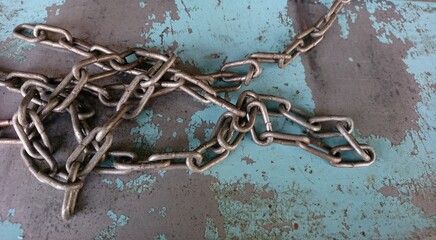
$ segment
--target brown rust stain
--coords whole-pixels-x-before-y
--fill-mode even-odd
[[[310,52],[302,56],[302,61],[305,67],[306,79],[312,91],[316,107],[316,114],[338,114],[350,116],[354,119],[357,128],[363,136],[376,135],[386,137],[394,144],[399,144],[404,138],[407,130],[417,130],[419,127],[417,123],[418,115],[416,111],[416,105],[420,100],[420,89],[413,76],[406,71],[407,67],[402,60],[412,46],[411,42],[404,43],[395,39],[393,44],[387,45],[382,43],[377,39],[375,30],[371,27],[370,14],[362,7],[355,21],[350,30],[349,38],[345,40],[340,37],[339,25],[335,23],[321,44]],[[294,29],[298,32],[313,24],[318,16],[322,16],[326,11],[326,7],[320,4],[306,3],[296,3],[289,1],[288,10],[289,15],[297,25]],[[373,15],[377,18],[387,14],[390,18],[402,21],[402,16],[392,10],[385,12],[378,11]],[[355,4],[364,4],[357,2],[353,2],[345,8],[353,9]],[[348,57],[352,57],[355,61],[349,61]]]

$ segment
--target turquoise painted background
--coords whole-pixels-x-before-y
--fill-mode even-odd
[[[387,239],[414,238],[435,234],[436,222],[435,152],[436,138],[436,43],[436,3],[415,1],[366,1],[359,1],[342,11],[338,19],[340,37],[345,40],[350,39],[351,30],[359,26],[356,22],[357,17],[363,14],[368,16],[377,40],[384,45],[401,44],[408,48],[402,60],[419,87],[420,100],[415,107],[418,129],[406,131],[405,137],[400,144],[394,144],[385,136],[358,136],[359,141],[368,143],[376,149],[378,159],[371,167],[357,169],[339,169],[331,167],[325,162],[301,150],[278,145],[259,147],[248,136],[236,151],[225,161],[205,173],[217,180],[208,187],[213,193],[221,215],[219,225],[214,215],[205,219],[204,238],[209,239],[260,239],[353,238]],[[157,17],[152,14],[145,15],[147,30],[139,33],[147,41],[137,41],[137,46],[165,51],[171,46],[182,62],[191,65],[204,72],[211,72],[218,69],[224,61],[239,60],[249,53],[257,51],[280,51],[298,31],[287,11],[287,1],[229,1],[175,0],[178,18],[173,17],[171,10],[165,12],[161,21],[152,21]],[[31,51],[33,46],[11,38],[12,28],[22,22],[45,23],[49,15],[61,16],[70,9],[62,7],[66,1],[45,0],[20,3],[0,0],[0,57],[12,59],[17,62],[25,61],[27,52]],[[306,80],[306,67],[298,57],[288,68],[282,70],[273,65],[266,65],[263,74],[248,87],[257,92],[282,96],[308,111],[314,113],[316,106],[312,91]],[[170,117],[152,110],[145,110],[136,120],[137,125],[130,130],[137,150],[142,151],[144,146],[152,147],[165,139],[160,139],[168,130],[155,121],[158,117],[164,121]],[[208,106],[196,112],[190,119],[177,119],[176,123],[184,127],[179,131],[170,133],[175,139],[185,134],[189,140],[189,147],[194,148],[202,142],[195,133],[200,128],[207,128],[204,132],[206,139],[211,133],[211,129],[223,110],[214,106]],[[131,178],[107,177],[100,182],[101,187],[109,188],[116,194],[131,192],[140,195],[151,191],[157,182],[166,181],[167,173],[163,170],[158,175],[145,173]],[[131,223],[130,216],[135,212],[125,212],[121,209],[108,209],[105,218],[109,218],[112,223],[95,233],[95,239],[116,239]],[[5,239],[26,238],[26,226],[15,220],[15,212],[19,209],[13,205],[0,207],[0,231]],[[273,124],[278,131],[294,131],[296,127],[281,119],[274,119]],[[163,218],[173,210],[168,206],[164,209],[148,209]],[[382,12],[395,13],[401,19],[380,18]],[[145,1],[138,1],[136,7],[147,11],[149,4]],[[161,232],[155,234],[155,239],[174,239]],[[324,0],[320,3],[329,7],[332,1]],[[238,92],[228,96],[234,101],[238,97]],[[348,61],[356,61],[350,55]]]

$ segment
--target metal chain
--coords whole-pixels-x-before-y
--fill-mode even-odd
[[[219,72],[208,74],[190,74],[175,67],[176,56],[172,55],[168,56],[136,47],[120,53],[100,45],[87,43],[72,36],[69,31],[55,26],[23,24],[15,28],[13,32],[14,36],[28,42],[39,43],[81,55],[86,58],[73,65],[70,72],[62,78],[53,79],[38,73],[12,72],[5,75],[0,82],[0,86],[21,94],[23,99],[12,119],[0,121],[0,128],[13,127],[19,139],[4,138],[0,140],[0,144],[22,144],[21,155],[30,172],[40,181],[65,192],[62,208],[62,217],[67,220],[73,215],[78,193],[83,186],[86,177],[92,172],[103,174],[123,174],[151,169],[188,169],[194,172],[203,172],[227,158],[238,146],[248,132],[256,144],[263,146],[278,144],[297,147],[326,160],[335,167],[361,167],[370,165],[375,161],[376,155],[372,147],[358,142],[352,135],[354,124],[351,118],[340,116],[311,116],[297,108],[284,98],[247,91],[242,92],[235,104],[226,100],[219,93],[233,92],[241,88],[242,84],[249,85],[251,81],[262,73],[262,63],[277,63],[280,68],[289,64],[301,54],[310,50],[320,43],[328,30],[337,18],[338,13],[349,0],[336,0],[330,10],[315,25],[296,36],[292,44],[281,53],[256,52],[252,54],[246,59],[224,64]],[[121,122],[137,117],[150,100],[174,91],[183,91],[202,103],[217,105],[227,110],[218,120],[210,139],[195,149],[188,151],[153,154],[141,160],[134,152],[110,150],[113,140],[113,131]],[[63,164],[54,157],[55,150],[46,131],[45,124],[49,118],[52,123],[58,113],[69,113],[77,145]],[[100,126],[91,126],[89,121],[97,115],[89,100],[89,95],[93,95],[103,105],[113,109],[113,115]],[[273,131],[277,127],[272,124],[271,118],[281,118],[301,126],[308,134],[298,134]],[[119,83],[102,83],[98,81],[121,73],[134,76],[132,80]],[[331,146],[327,143],[330,138],[341,138],[348,144]],[[354,151],[360,159],[345,159],[342,152]],[[112,167],[102,167],[98,164],[108,158],[114,159]],[[242,66],[248,66],[248,71],[242,74],[234,70]],[[264,127],[261,131],[255,123],[260,121]],[[87,69],[92,65],[98,67],[98,71]],[[324,130],[328,124],[333,124],[333,129]],[[279,106],[273,109],[270,105]]]

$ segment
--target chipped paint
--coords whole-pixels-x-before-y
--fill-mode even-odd
[[[377,192],[383,185],[383,178],[387,176],[392,180],[400,182],[417,176],[429,168],[423,164],[435,160],[428,155],[427,145],[432,143],[416,140],[434,136],[434,129],[426,132],[412,129],[404,134],[404,139],[395,146],[387,138],[374,136],[360,137],[357,131],[359,141],[368,142],[375,147],[380,159],[372,167],[363,169],[334,169],[320,159],[298,149],[275,145],[263,148],[253,145],[247,137],[236,151],[226,161],[207,172],[218,179],[219,183],[210,186],[216,195],[220,210],[223,215],[226,238],[248,238],[256,236],[284,238],[309,238],[315,234],[320,237],[355,238],[368,237],[366,238],[409,236],[417,229],[425,229],[432,226],[432,222],[411,199],[405,202],[385,200],[386,191]],[[204,71],[214,71],[210,66],[219,66],[223,60],[228,61],[240,58],[241,54],[265,49],[269,51],[282,48],[277,43],[284,44],[282,35],[293,35],[290,18],[283,21],[285,1],[264,8],[258,3],[241,2],[237,4],[250,6],[248,11],[234,11],[235,5],[223,1],[215,7],[207,2],[194,2],[187,3],[190,16],[184,11],[178,11],[181,20],[168,19],[162,23],[153,24],[152,31],[147,34],[151,37],[149,46],[161,45],[163,50],[177,40],[178,46],[175,50],[183,60],[192,64]],[[266,65],[264,77],[255,80],[250,88],[263,93],[277,94],[286,97],[310,112],[315,107],[310,90],[302,75],[305,71],[299,59],[290,67],[281,71]],[[195,135],[196,128],[203,128],[205,124],[213,124],[221,113],[219,109],[211,105],[193,115],[186,130],[190,143],[190,148],[197,147],[200,141]],[[356,23],[357,15],[364,8],[357,6],[345,14],[340,23],[342,38],[348,38],[350,23]],[[253,14],[259,17],[259,22],[263,22],[262,16],[273,15],[282,17],[275,20],[268,19],[268,27],[275,30],[271,33],[260,24],[245,26],[244,14]],[[210,26],[197,24],[207,15],[216,14],[206,10],[219,7],[226,15],[215,17],[223,20],[224,24]],[[241,189],[245,189],[247,183],[253,184],[254,190],[244,196],[244,201],[231,197],[235,184]],[[430,94],[421,98],[416,111],[421,115],[429,116]],[[280,131],[294,132],[298,129],[287,122],[273,119],[273,124]],[[367,11],[373,14],[378,8],[389,9],[393,7],[382,2],[365,2]],[[259,36],[251,34],[261,32],[266,36],[261,49],[253,49],[251,42]],[[212,218],[207,220],[205,238],[216,238],[216,233]],[[275,192],[273,200],[260,197],[261,186],[267,185],[267,189]],[[208,47],[203,56],[193,49],[205,49],[204,43],[212,41],[218,43]],[[249,154],[254,164],[234,160],[246,158]],[[414,148],[417,154],[404,159],[404,153],[411,152]],[[179,9],[185,9],[180,1],[175,1]],[[397,31],[389,30],[388,34],[391,39]],[[189,27],[196,29],[191,34],[185,30]],[[426,43],[420,38],[413,45]],[[230,34],[233,29],[238,29],[238,35]],[[210,59],[209,54],[218,52],[217,56]],[[171,31],[163,31],[171,24]],[[234,101],[237,93],[229,96]],[[282,32],[281,36],[276,38],[276,32]],[[430,116],[425,122],[434,122]],[[418,119],[418,125],[422,126],[423,121]],[[268,82],[269,87],[265,88],[264,82]],[[381,217],[390,221],[380,221]],[[349,61],[353,62],[353,57],[349,57]],[[373,29],[378,32],[376,24]],[[393,21],[386,24],[397,24]],[[426,87],[420,84],[421,90]],[[406,27],[402,30],[414,29]],[[273,160],[270,153],[274,153]],[[274,86],[280,86],[277,90]]]
[[[381,88],[390,90],[393,85],[402,84],[406,87],[417,89],[410,104],[400,104],[399,111],[392,115],[393,121],[374,121],[373,115],[357,124],[358,140],[375,146],[379,159],[373,166],[363,169],[335,169],[319,159],[298,149],[276,145],[261,147],[254,145],[248,136],[229,158],[203,175],[161,171],[156,177],[148,174],[98,179],[105,189],[115,190],[114,196],[124,195],[119,200],[98,202],[98,206],[118,203],[138,216],[133,222],[140,227],[127,230],[129,218],[124,215],[118,216],[111,210],[106,213],[113,223],[104,228],[100,221],[94,225],[103,227],[96,239],[116,239],[121,226],[124,231],[137,231],[146,225],[148,239],[175,239],[164,226],[179,223],[182,229],[198,229],[206,239],[259,238],[352,238],[388,239],[434,237],[435,156],[436,132],[435,65],[436,51],[432,44],[436,38],[435,3],[361,0],[356,1],[339,15],[339,23],[320,46],[318,54],[324,50],[330,54],[320,54],[313,62],[338,62],[330,52],[339,46],[328,44],[346,40],[363,47],[361,30],[368,30],[375,37],[370,49],[381,52],[385,56],[399,57],[391,69],[386,69],[388,58],[380,62],[376,75],[391,70],[402,74],[383,74],[389,84]],[[272,4],[256,1],[168,1],[163,4],[150,1],[134,1],[131,5],[123,2],[122,7],[103,7],[102,1],[90,1],[83,17],[90,17],[84,23],[73,21],[63,23],[94,41],[119,47],[136,45],[173,51],[179,55],[184,66],[192,65],[200,71],[215,71],[224,62],[239,59],[254,51],[280,51],[295,34],[293,18],[289,14],[294,2],[281,0]],[[146,110],[136,120],[137,126],[131,129],[136,152],[146,155],[160,147],[170,152],[168,137],[189,145],[192,150],[209,136],[222,110],[213,106],[202,107],[198,102],[183,103],[182,96],[177,95],[177,101],[166,99],[155,104],[164,107],[157,110]],[[303,57],[284,70],[279,70],[273,65],[265,65],[263,76],[255,80],[249,88],[261,92],[283,96],[309,112],[319,111],[324,99],[335,101],[341,100],[345,94],[340,91],[329,94],[324,89],[339,82],[344,77],[324,79],[318,76],[313,83],[306,75],[328,71],[322,68],[311,72]],[[21,47],[22,42],[2,38],[10,36],[11,26],[26,21],[44,22],[48,11],[53,22],[60,22],[63,18],[74,19],[74,1],[66,1],[64,6],[55,5],[46,11],[46,7],[64,2],[44,0],[37,3],[1,3],[0,28],[0,57],[23,61],[31,45],[26,48]],[[358,55],[359,48],[342,48],[347,77],[362,73],[360,65],[379,56]],[[350,111],[360,117],[361,111],[368,112],[367,96],[358,101],[346,100],[342,110],[337,108],[338,102],[320,111]],[[283,120],[271,119],[276,131],[301,132],[299,128]],[[124,202],[128,191],[139,199],[131,210]],[[35,4],[37,11],[12,11],[20,4]],[[356,94],[375,91],[378,85],[363,90],[351,84]],[[117,22],[101,21],[104,16],[116,16]],[[406,124],[394,122],[403,115],[409,118]],[[0,222],[0,227],[11,218],[18,219],[11,210],[8,219]],[[341,66],[329,66],[336,77]],[[84,223],[96,218],[92,209]],[[398,50],[395,55],[382,52],[389,47],[394,47],[388,53]],[[410,78],[410,82],[394,82],[403,78]],[[318,1],[329,6],[333,0]],[[199,232],[179,233],[185,237]],[[183,105],[187,105],[187,112],[179,112]],[[233,102],[238,92],[228,96]],[[376,108],[373,114],[386,113]],[[151,191],[157,183],[160,191]],[[119,9],[125,9],[133,14],[125,14]],[[127,21],[129,27],[121,28],[113,26],[125,26]],[[360,35],[353,40],[356,30]],[[322,86],[320,91],[315,90],[315,86]],[[180,209],[179,202],[188,210]],[[380,107],[386,100],[375,104]],[[5,15],[11,19],[3,21]],[[178,145],[174,149],[184,148]],[[191,214],[191,220],[185,220]]]
[[[143,174],[138,177],[134,179],[122,180],[121,178],[117,177],[114,181],[110,179],[104,179],[102,180],[103,184],[110,186],[115,186],[118,191],[125,191],[141,193],[145,191],[147,192],[151,191],[151,190],[153,186],[156,182],[156,177],[152,176],[148,174]]]
[[[357,15],[356,11],[360,10],[358,6],[355,6],[357,7],[353,9],[348,7],[344,9],[342,9],[338,16],[337,20],[341,30],[340,37],[344,39],[348,39],[349,35],[350,24],[354,24],[356,21]],[[320,3],[327,7],[331,7],[332,1],[328,0],[321,0]]]
[[[167,208],[165,207],[161,207],[163,208],[159,211],[159,215],[162,217],[167,217]]]
[[[2,220],[1,216],[0,218],[0,234],[1,234],[0,238],[3,239],[23,239],[24,235],[24,231],[20,223],[17,223],[11,222],[11,218],[15,217],[16,211],[14,208],[12,208],[8,210],[8,214],[5,220]]]
[[[142,154],[146,153],[150,153],[150,149],[156,146],[156,143],[162,135],[162,130],[159,129],[159,124],[154,123],[152,122],[153,116],[153,110],[145,110],[139,115],[135,119],[139,125],[130,130],[130,134],[137,137],[134,141],[136,151],[142,153]]]
[[[167,238],[165,234],[157,234],[154,238],[154,240],[167,240]]]
[[[342,114],[350,116],[354,119],[356,126],[364,137],[374,135],[387,138],[394,144],[400,144],[408,131],[420,129],[417,121],[419,117],[416,107],[417,103],[421,101],[420,88],[413,76],[407,69],[407,65],[403,59],[409,49],[413,47],[413,41],[404,41],[391,37],[395,44],[384,44],[377,38],[379,34],[372,25],[371,16],[389,24],[409,20],[394,10],[394,4],[389,3],[386,11],[378,10],[373,6],[378,3],[372,3],[371,7],[366,7],[365,1],[352,1],[347,8],[357,14],[356,24],[349,24],[350,35],[346,41],[338,36],[338,25],[333,25],[331,33],[316,50],[302,57],[304,63],[306,67],[306,79],[313,93],[316,104],[316,112],[321,113]],[[325,11],[325,7],[312,4],[309,9],[315,8],[319,14]],[[341,53],[335,53],[330,50],[339,47],[341,48]],[[410,29],[407,34],[412,38],[416,31]],[[330,97],[340,92],[340,98]],[[337,67],[332,67],[331,62],[337,62]],[[347,61],[347,57],[352,57],[354,62]],[[390,122],[386,125],[380,124],[382,122]]]
[[[217,239],[219,239],[218,228],[215,226],[214,221],[212,218],[208,217],[206,221],[206,225],[205,229],[204,238],[208,240]]]
[[[23,18],[26,23],[45,23],[48,14],[46,8],[54,5],[61,6],[66,1],[64,0],[29,1],[14,1],[0,0],[0,43],[2,43],[0,49],[0,58],[3,57],[13,59],[19,62],[27,59],[23,53],[32,49],[34,45],[26,43],[13,38],[12,33],[13,27],[23,23]]]
[[[168,170],[159,170],[158,172],[161,177],[163,178],[165,175],[167,171]]]
[[[112,220],[112,224],[105,228],[100,231],[98,235],[93,239],[96,240],[114,240],[118,239],[117,236],[117,231],[119,227],[122,227],[126,225],[129,221],[129,217],[128,217],[124,215],[117,216],[117,214],[112,210],[107,211],[107,216]]]

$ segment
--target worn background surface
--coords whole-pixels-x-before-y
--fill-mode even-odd
[[[362,238],[383,239],[434,238],[436,234],[436,188],[435,184],[436,142],[436,3],[429,1],[381,1],[359,0],[348,5],[322,43],[313,51],[299,58],[288,68],[281,70],[272,65],[265,66],[263,75],[248,87],[259,92],[279,95],[310,112],[321,114],[341,114],[351,116],[355,121],[359,140],[371,144],[377,150],[378,160],[371,167],[358,169],[335,169],[325,162],[299,149],[275,145],[263,148],[252,143],[250,137],[224,162],[204,174],[191,174],[185,171],[147,172],[118,177],[91,175],[80,196],[75,217],[66,223],[60,219],[60,207],[63,193],[38,183],[25,168],[18,154],[19,146],[0,146],[0,239],[219,239]],[[78,58],[72,55],[25,43],[12,37],[12,28],[21,23],[46,23],[67,28],[76,36],[121,50],[135,46],[175,52],[180,58],[180,66],[206,72],[216,70],[225,62],[239,59],[254,51],[281,51],[296,33],[309,26],[326,11],[332,1],[229,1],[178,0],[146,1],[61,0],[15,1],[0,0],[0,67],[2,71],[19,70],[36,71],[53,76],[65,74]],[[221,111],[213,106],[205,106],[182,94],[174,94],[153,101],[136,120],[122,126],[117,133],[119,145],[145,155],[157,150],[186,149],[195,147],[209,135]],[[0,90],[1,119],[9,118],[17,108],[20,97]],[[290,122],[279,121],[274,123],[286,129]],[[55,135],[63,142],[62,133]]]

